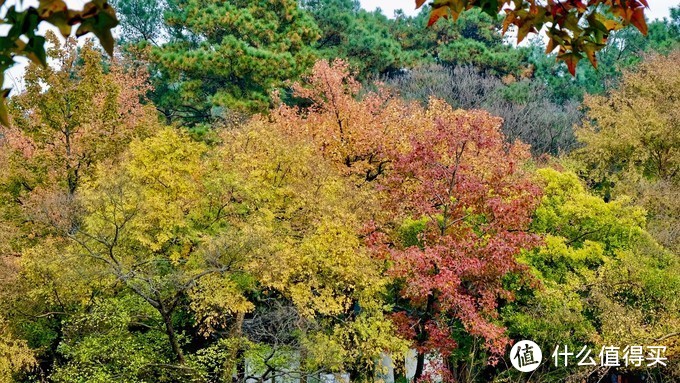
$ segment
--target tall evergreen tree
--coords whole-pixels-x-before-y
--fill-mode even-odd
[[[417,17],[398,16],[393,23],[393,33],[402,46],[409,66],[416,66],[424,62],[448,65],[472,65],[487,73],[495,75],[522,74],[527,66],[527,53],[525,49],[518,49],[504,43],[504,39],[500,32],[500,20],[478,11],[464,12],[454,23],[438,22],[426,29],[428,17],[427,11],[423,11]]]
[[[260,1],[172,0],[159,4],[139,4],[133,1],[122,0],[118,3],[124,26],[124,36],[135,36],[140,43],[134,47],[155,66],[156,85],[152,98],[157,107],[169,122],[177,121],[190,126],[226,117],[232,112],[252,112],[265,110],[269,105],[270,92],[283,84],[285,80],[296,78],[314,62],[315,55],[311,47],[320,34],[313,19],[299,8],[297,2],[292,0]],[[143,22],[158,11],[163,10],[164,34],[149,35]]]
[[[398,69],[403,65],[403,53],[401,45],[391,30],[391,25],[395,22],[389,19],[378,10],[371,12],[361,9],[359,1],[353,0],[306,0],[302,2],[304,8],[311,13],[322,30],[322,34],[315,47],[321,56],[329,59],[340,58],[346,59],[362,78],[374,75],[388,73]]]

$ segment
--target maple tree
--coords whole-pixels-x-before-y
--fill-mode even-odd
[[[272,112],[271,117],[277,127],[288,135],[313,142],[322,157],[331,161],[343,174],[352,178],[357,185],[369,183],[383,176],[393,160],[393,151],[407,143],[409,137],[403,133],[421,131],[423,114],[417,113],[423,110],[414,103],[404,102],[379,84],[376,92],[367,92],[359,99],[359,95],[366,90],[353,76],[348,63],[339,59],[332,62],[324,60],[318,61],[314,66],[311,74],[304,77],[302,81],[292,84],[293,97],[300,101],[301,106],[290,106],[282,104]]]
[[[457,346],[454,334],[455,323],[459,323],[469,335],[484,339],[486,347],[492,355],[502,354],[508,341],[501,326],[495,323],[497,303],[502,299],[512,299],[512,293],[503,287],[502,280],[505,275],[522,270],[514,258],[520,250],[535,245],[538,241],[527,230],[539,190],[522,169],[522,162],[528,158],[527,148],[520,144],[506,145],[500,130],[500,121],[483,112],[469,112],[455,111],[441,101],[432,100],[426,112],[432,116],[422,135],[411,138],[411,147],[396,157],[392,171],[383,184],[390,194],[388,206],[393,206],[402,222],[401,234],[408,233],[394,246],[386,248],[376,242],[376,250],[382,252],[393,264],[389,273],[401,283],[401,298],[408,302],[408,308],[395,314],[395,318],[403,332],[414,341],[419,354],[415,379],[422,377],[425,354],[434,353],[441,355],[450,371],[457,369],[455,358],[449,358]]]
[[[576,65],[582,58],[588,58],[593,66],[597,66],[596,52],[603,48],[610,33],[632,23],[642,34],[647,34],[647,26],[643,10],[649,7],[646,0],[619,1],[605,0],[591,0],[585,1],[577,0],[551,1],[545,4],[534,1],[517,1],[433,0],[428,26],[432,26],[437,20],[451,16],[455,21],[461,13],[473,8],[477,8],[494,17],[500,13],[504,13],[503,32],[507,32],[511,26],[516,28],[518,44],[530,33],[538,33],[544,28],[549,40],[546,50],[547,54],[559,48],[558,59],[566,63],[572,75],[575,75]],[[427,0],[415,0],[416,8],[421,8]]]
[[[537,238],[526,232],[539,191],[522,169],[522,162],[528,158],[527,148],[521,144],[507,145],[500,131],[500,120],[482,112],[455,111],[443,101],[432,99],[427,108],[391,97],[385,90],[366,93],[362,99],[355,98],[361,87],[351,76],[346,63],[339,61],[332,63],[321,61],[304,83],[293,85],[294,95],[313,102],[306,110],[282,106],[273,117],[281,130],[314,142],[322,156],[329,159],[362,189],[374,187],[378,194],[376,202],[381,209],[368,220],[369,242],[375,257],[389,261],[388,275],[397,280],[400,287],[398,307],[393,317],[403,334],[419,350],[415,379],[423,377],[425,354],[440,353],[446,359],[457,346],[452,327],[457,321],[470,334],[486,340],[486,346],[492,353],[501,354],[508,341],[501,326],[494,323],[497,300],[512,296],[502,285],[503,276],[521,269],[514,258],[522,248],[534,245]],[[407,239],[400,237],[405,230],[411,233]]]

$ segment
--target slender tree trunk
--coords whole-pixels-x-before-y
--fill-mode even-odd
[[[299,359],[300,379],[300,383],[307,383],[308,379],[308,372],[307,372],[305,363],[307,356],[307,350],[303,347],[302,346],[299,352]]]
[[[185,359],[177,338],[172,321],[172,317],[171,313],[168,313],[163,310],[161,313],[165,324],[166,332],[170,341],[173,352],[175,355],[179,364],[185,364]]]
[[[229,356],[225,362],[223,366],[222,381],[224,383],[234,383],[235,381],[233,374],[236,362],[237,349],[232,349]]]
[[[417,337],[418,343],[422,343],[428,339],[428,335],[425,326],[427,322],[431,319],[431,313],[433,309],[435,301],[434,292],[428,296],[425,312],[418,326],[418,330]],[[417,382],[422,376],[424,368],[425,356],[425,352],[418,352],[417,357],[416,369],[414,376],[414,381]]]
[[[421,352],[417,352],[417,360],[415,372],[414,377],[414,382],[417,382],[422,376],[424,368],[425,354]]]
[[[240,345],[237,354],[236,366],[237,370],[237,382],[240,383],[245,383],[246,379],[246,362],[243,349]]]
[[[230,354],[224,364],[223,368],[224,370],[222,376],[225,383],[230,382],[228,383],[243,382],[245,379],[245,365],[242,361],[243,357],[243,352],[241,342],[241,338],[243,333],[242,328],[245,316],[243,313],[238,313],[229,331],[228,338],[237,340],[235,346],[230,349]],[[236,376],[232,375],[236,369]]]

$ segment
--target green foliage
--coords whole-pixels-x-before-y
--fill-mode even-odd
[[[404,219],[400,228],[399,233],[399,237],[402,242],[402,246],[406,248],[413,246],[417,246],[422,247],[422,241],[420,237],[427,227],[429,220],[427,217],[423,217],[422,219],[416,220],[409,218]]]
[[[504,43],[503,37],[498,31],[500,24],[496,18],[475,10],[463,13],[454,23],[437,23],[428,28],[423,27],[427,22],[426,12],[422,12],[416,17],[399,16],[393,22],[393,33],[402,46],[405,57],[404,61],[411,67],[429,63],[438,63],[448,65],[472,65],[487,73],[494,75],[500,75],[513,74],[517,76],[521,75],[527,68],[526,58],[527,52],[524,48],[516,48]]]
[[[576,248],[580,248],[588,241],[594,241],[599,243],[604,247],[602,251],[611,252],[618,249],[629,249],[633,239],[640,235],[645,223],[645,211],[639,208],[627,207],[629,200],[619,200],[606,203],[596,196],[588,194],[574,173],[560,174],[550,169],[541,169],[538,174],[548,180],[547,184],[543,191],[545,195],[541,204],[536,211],[532,226],[534,231],[564,237],[568,244]]]
[[[537,171],[545,186],[543,199],[535,214],[532,231],[545,235],[544,244],[537,250],[523,252],[521,259],[536,277],[540,285],[521,287],[517,301],[504,307],[502,315],[514,337],[534,340],[548,349],[566,344],[575,348],[589,345],[595,349],[605,345],[646,344],[673,332],[680,322],[677,290],[680,286],[680,263],[677,256],[660,247],[645,230],[645,211],[624,199],[608,202],[588,193],[575,174],[546,168]],[[550,381],[560,381],[569,371],[552,371],[543,367],[541,374],[552,377]],[[672,341],[668,344],[673,354],[676,347]]]
[[[303,8],[309,11],[321,29],[321,36],[315,46],[320,56],[327,59],[342,58],[346,59],[362,78],[388,73],[400,69],[403,64],[403,53],[400,43],[390,29],[393,22],[379,12],[368,12],[360,8],[359,2],[352,0],[308,0],[303,2]]]
[[[152,0],[112,0],[112,5],[116,10],[121,22],[121,44],[131,43],[136,43],[142,41],[147,41],[156,46],[160,43],[160,39],[164,37],[163,32],[163,20],[164,2]]]
[[[266,110],[269,105],[269,92],[283,85],[285,80],[294,79],[314,63],[314,52],[310,47],[319,35],[318,28],[310,16],[299,9],[296,1],[286,0],[249,2],[245,1],[188,0],[184,1],[169,1],[164,20],[171,33],[168,43],[150,47],[149,58],[155,65],[162,82],[162,86],[157,86],[153,98],[157,106],[170,121],[178,120],[182,123],[190,125],[227,117],[234,111],[249,112]]]
[[[114,380],[121,382],[144,382],[154,378],[161,380],[162,372],[162,364],[169,364],[172,359],[164,347],[164,343],[161,318],[138,297],[132,296],[122,296],[117,298],[101,299],[96,300],[89,311],[81,313],[70,318],[64,327],[64,338],[57,350],[66,362],[56,368],[50,379],[56,382],[109,382]]]

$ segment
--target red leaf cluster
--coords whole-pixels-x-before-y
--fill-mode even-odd
[[[522,164],[530,157],[527,147],[520,143],[508,144],[500,130],[501,120],[483,111],[454,110],[444,101],[433,99],[427,108],[405,102],[379,89],[358,99],[362,89],[350,76],[345,63],[319,62],[305,84],[295,84],[295,96],[311,100],[312,106],[303,110],[283,106],[272,116],[277,126],[288,133],[315,143],[321,155],[333,161],[350,177],[359,177],[361,187],[368,185],[380,196],[377,211],[366,225],[367,243],[377,257],[388,260],[390,276],[402,284],[399,300],[407,302],[406,307],[398,309],[393,318],[404,337],[411,339],[420,353],[436,352],[446,357],[458,346],[451,332],[456,322],[471,335],[484,339],[487,349],[493,353],[502,353],[508,342],[503,328],[494,322],[499,299],[512,299],[512,293],[503,288],[503,278],[509,273],[523,271],[515,259],[521,249],[536,246],[538,239],[526,231],[532,214],[539,200],[540,188],[532,183]],[[397,228],[408,219],[426,223],[419,233],[417,245],[403,245]]]

